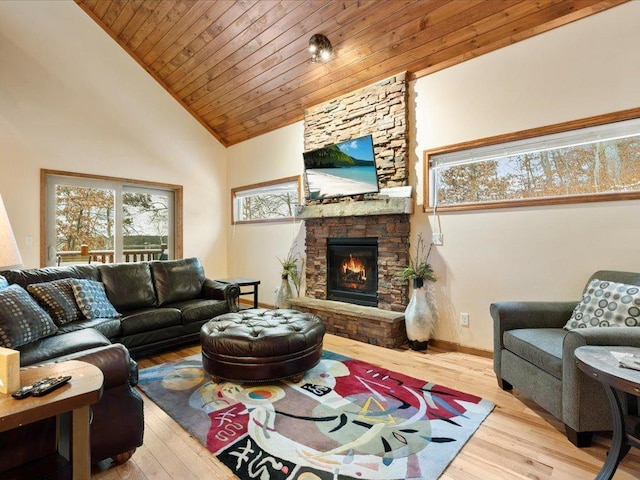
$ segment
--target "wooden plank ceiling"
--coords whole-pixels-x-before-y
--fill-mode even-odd
[[[75,0],[77,4],[110,35],[223,144],[228,146],[301,120],[305,109],[406,70],[411,78],[417,78],[620,4],[627,0],[248,0]],[[311,63],[307,49],[310,37],[316,33],[327,35],[333,46],[333,56],[328,63]]]

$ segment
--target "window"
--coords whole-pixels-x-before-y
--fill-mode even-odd
[[[606,116],[483,140],[425,153],[425,207],[435,207],[439,211],[479,208],[492,208],[539,204],[566,203],[640,198],[640,118],[611,122],[610,116]]]
[[[269,222],[287,220],[295,217],[296,207],[300,204],[301,190],[300,176],[294,176],[268,182],[235,188],[231,190],[232,214],[232,223]]]
[[[46,246],[41,255],[41,264],[46,265],[59,265],[71,263],[95,263],[134,262],[158,259],[181,258],[182,232],[176,227],[181,210],[182,187],[178,186],[106,177],[95,177],[65,172],[58,172],[42,170],[44,192],[43,218]]]

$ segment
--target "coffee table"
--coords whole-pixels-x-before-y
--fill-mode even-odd
[[[640,438],[634,434],[640,421],[636,411],[634,415],[625,415],[620,399],[620,394],[627,394],[632,398],[640,396],[640,371],[619,366],[619,361],[613,353],[640,355],[640,348],[632,347],[600,346],[582,346],[575,350],[577,366],[589,376],[598,380],[603,384],[610,404],[613,421],[613,433],[611,447],[604,464],[595,480],[610,480],[613,476],[619,463],[624,457],[632,446],[640,449]]]
[[[90,445],[89,429],[90,425],[90,405],[98,402],[102,395],[103,377],[102,371],[96,366],[81,361],[69,361],[58,363],[48,364],[37,367],[28,367],[20,370],[21,386],[25,386],[45,377],[71,375],[72,379],[65,385],[42,397],[28,397],[18,401],[7,394],[0,394],[0,431],[4,431],[47,418],[57,417],[61,439],[59,443],[59,454],[72,462],[72,480],[89,480],[91,472]],[[20,467],[11,471],[18,479]]]

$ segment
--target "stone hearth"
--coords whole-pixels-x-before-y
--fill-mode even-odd
[[[377,308],[357,305],[341,302],[300,297],[290,300],[293,309],[316,314],[324,320],[328,333],[345,337],[362,342],[390,348],[397,348],[406,343],[407,339],[403,313],[384,310]]]

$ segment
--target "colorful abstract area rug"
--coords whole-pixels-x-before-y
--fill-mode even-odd
[[[242,480],[258,480],[437,479],[493,408],[494,404],[478,397],[396,373],[356,360],[325,351],[321,362],[297,383],[277,382],[270,384],[212,383],[203,370],[199,354],[182,360],[141,370],[139,386],[154,402],[204,445]]]

